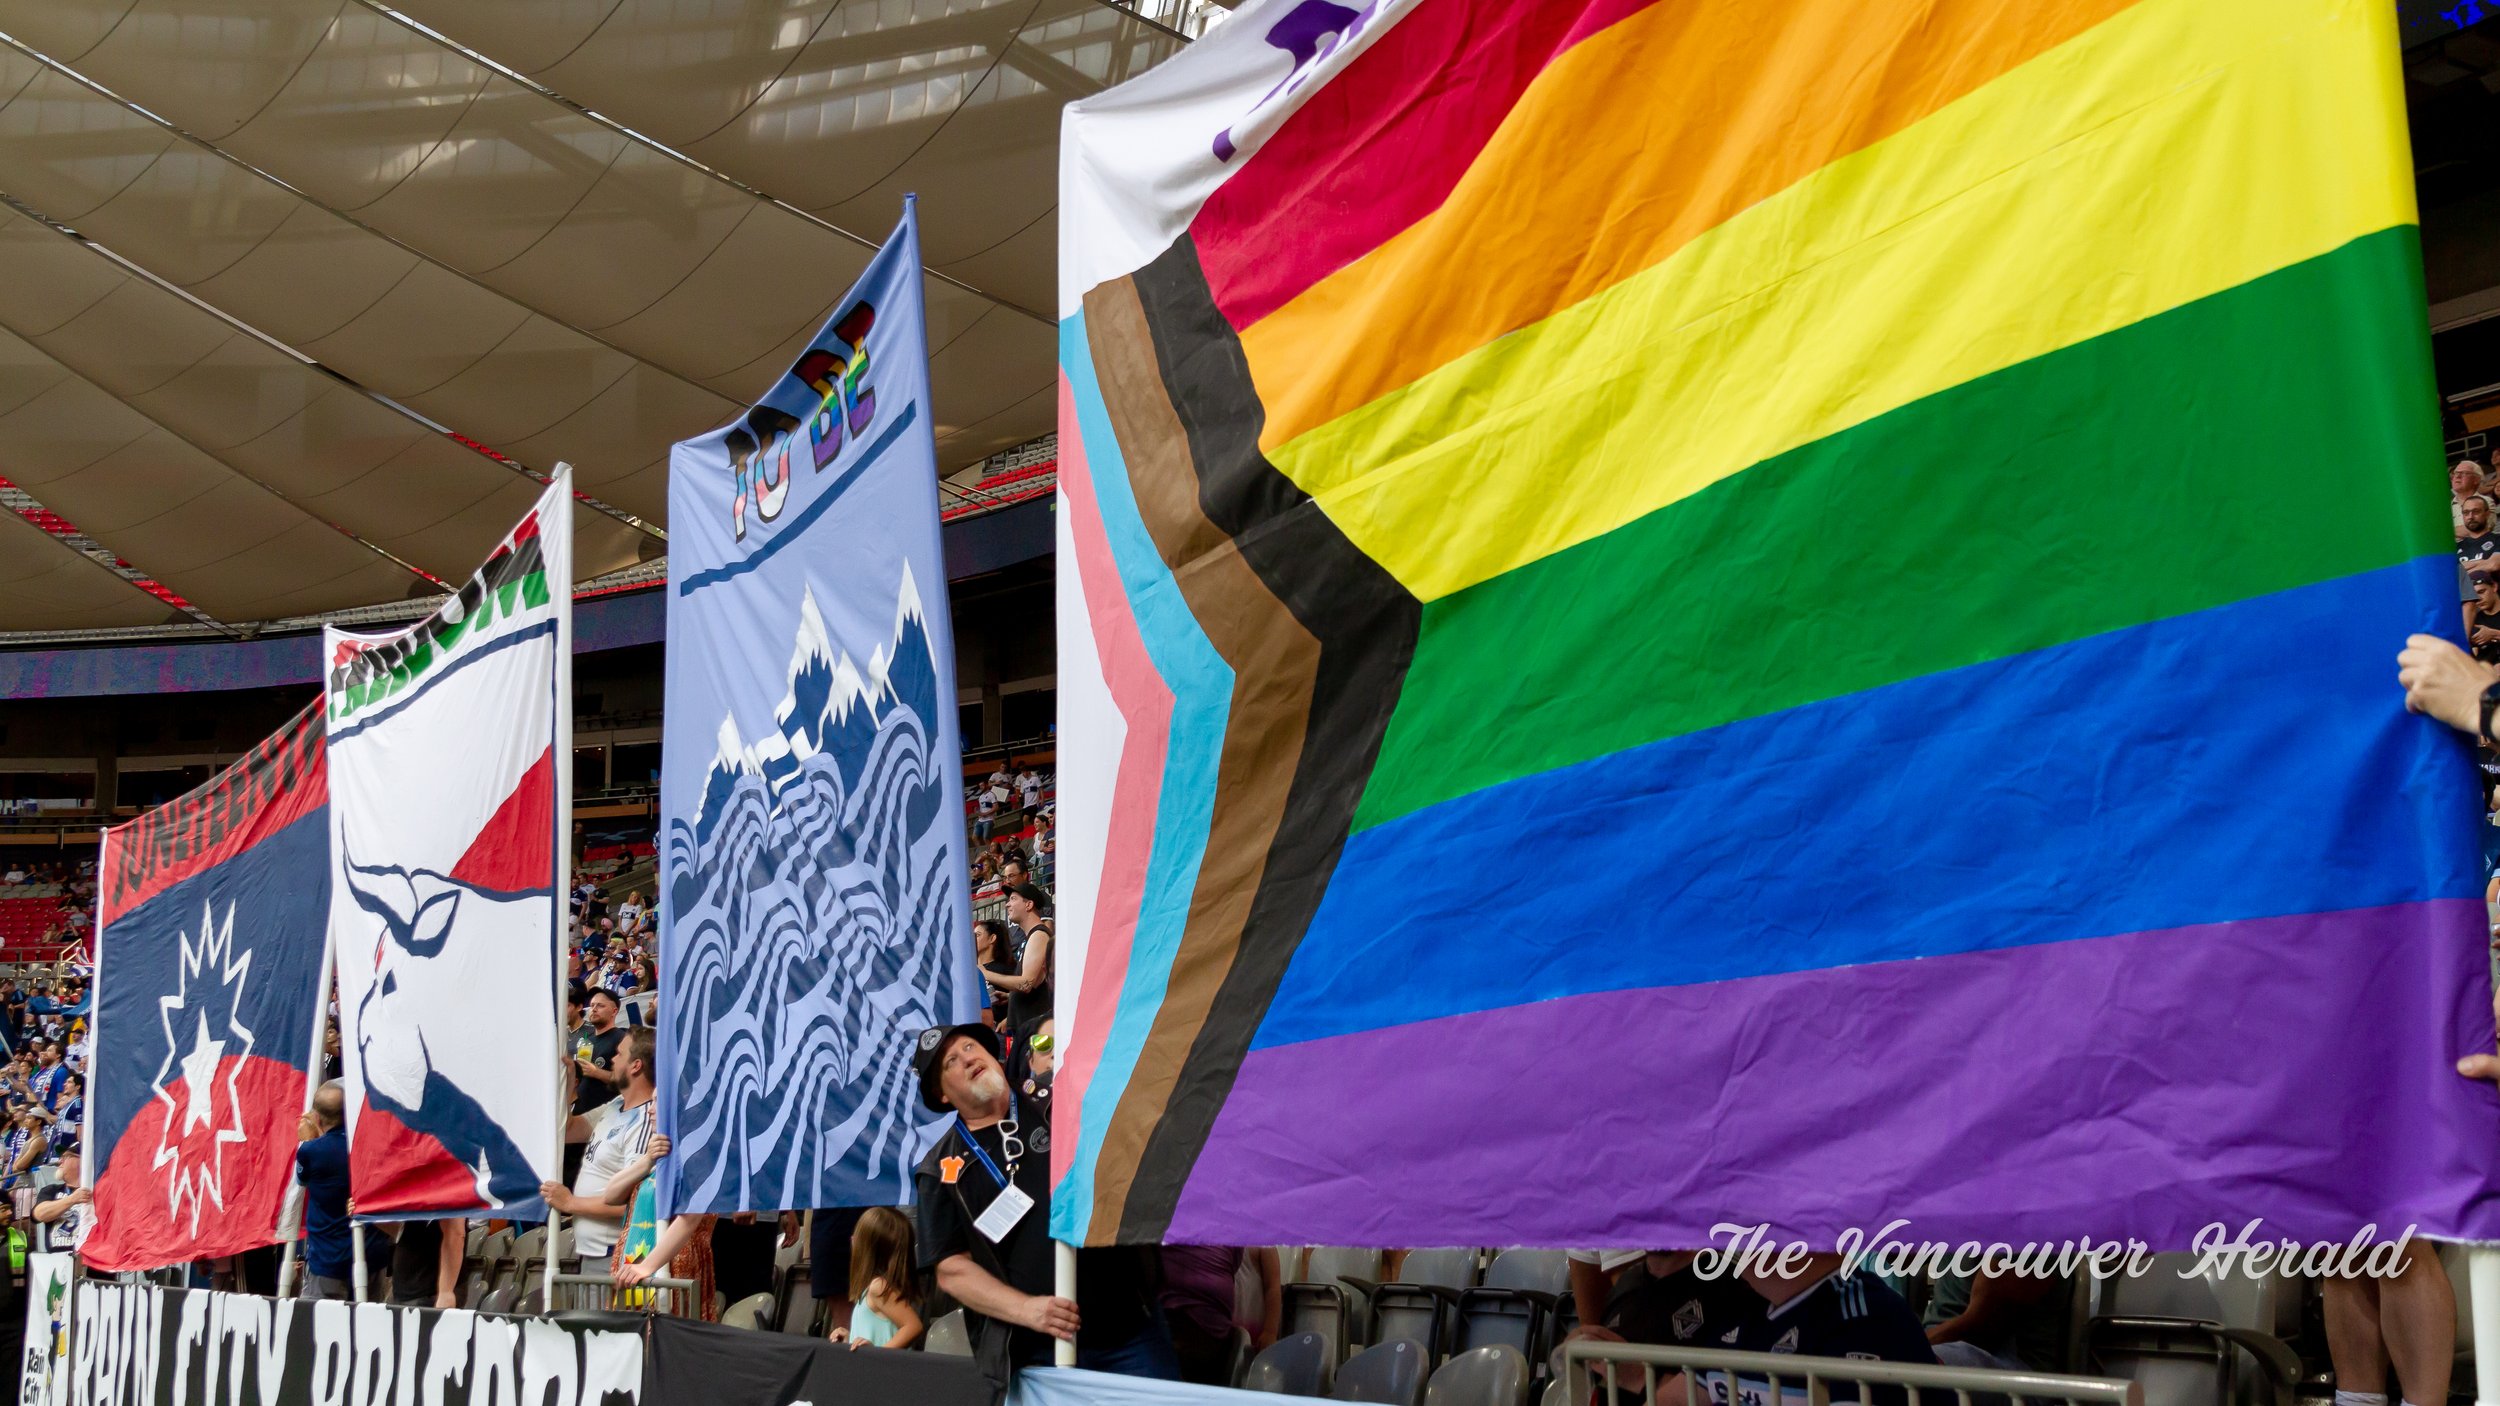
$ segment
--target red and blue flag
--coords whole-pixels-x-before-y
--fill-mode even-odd
[[[320,970],[329,906],[327,786],[321,711],[317,702],[199,789],[104,834],[99,865],[98,964],[89,1092],[88,1163],[98,1222],[80,1251],[91,1267],[113,1271],[145,1269],[240,1252],[273,1242],[288,1186],[321,1000]]]

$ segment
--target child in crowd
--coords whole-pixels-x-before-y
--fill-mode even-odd
[[[852,1349],[868,1346],[900,1349],[918,1347],[925,1327],[918,1308],[913,1231],[910,1221],[894,1208],[872,1207],[863,1213],[853,1233],[850,1255],[853,1310],[848,1327],[835,1326],[828,1335],[831,1342],[847,1342]]]

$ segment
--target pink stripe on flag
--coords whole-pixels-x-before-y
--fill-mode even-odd
[[[1064,1180],[1078,1145],[1085,1095],[1104,1048],[1129,963],[1151,854],[1174,699],[1155,669],[1130,610],[1098,509],[1069,381],[1062,375],[1059,384],[1060,438],[1059,479],[1080,580],[1105,681],[1127,727],[1115,784],[1113,816],[1106,842],[1072,1043],[1056,1077],[1054,1100],[1068,1114],[1057,1120],[1065,1135],[1052,1148],[1052,1181]]]

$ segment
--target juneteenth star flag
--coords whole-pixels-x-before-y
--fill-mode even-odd
[[[328,917],[328,815],[321,712],[317,699],[280,730],[195,790],[103,834],[98,867],[100,912],[88,1160],[98,1222],[79,1248],[90,1266],[109,1271],[151,1269],[255,1249],[273,1242],[292,1171],[321,1001],[320,964]]]
[[[2457,628],[2393,18],[2384,0],[1376,0],[1256,0],[1162,69],[1067,109],[1062,173],[1061,1031],[1055,1232],[1073,1241],[1679,1246],[1734,1220],[1820,1241],[1903,1216],[1928,1240],[2130,1235],[2176,1249],[2209,1220],[2264,1215],[2267,1234],[2340,1239],[2364,1223],[2499,1238],[2494,1095],[2449,1068],[2491,1038],[2467,751],[2400,707],[2391,660],[2408,630]]]

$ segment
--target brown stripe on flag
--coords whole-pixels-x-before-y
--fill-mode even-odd
[[[1121,1243],[1159,1242],[1260,1022],[1333,874],[1412,656],[1421,605],[1258,451],[1263,416],[1236,333],[1216,308],[1187,235],[1144,269],[1086,296],[1087,325],[1101,385],[1142,515],[1198,623],[1235,672],[1206,852],[1167,990],[1096,1161],[1094,1227],[1111,1227]]]
[[[1131,279],[1096,287],[1085,299],[1086,322],[1099,383],[1142,518],[1200,628],[1234,673],[1203,860],[1163,1000],[1106,1132],[1096,1164],[1094,1226],[1118,1226],[1149,1134],[1162,1114],[1225,978],[1231,970],[1304,743],[1311,687],[1319,662],[1319,644],[1249,567],[1235,543],[1201,510],[1188,438],[1161,379],[1152,338]]]

